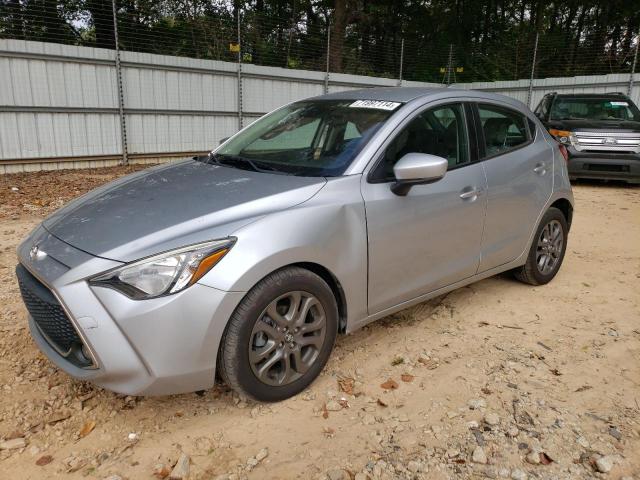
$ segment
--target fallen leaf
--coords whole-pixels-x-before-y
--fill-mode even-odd
[[[588,385],[584,385],[575,390],[575,392],[582,392],[590,389],[593,388],[592,386]]]
[[[83,425],[84,426],[80,429],[79,434],[80,438],[86,437],[95,427],[97,422],[90,420]]]
[[[353,395],[354,393],[353,389],[354,387],[355,382],[353,378],[344,377],[346,378],[342,378],[338,379],[338,383],[341,390],[345,393],[349,395]]]
[[[400,356],[395,356],[391,362],[392,367],[393,366],[396,366],[404,363],[404,358]]]
[[[394,390],[398,388],[399,386],[397,382],[392,379],[388,379],[388,380],[380,385],[382,389],[389,390]]]
[[[76,464],[69,467],[66,471],[68,473],[72,473],[77,471],[84,467],[87,463],[85,460],[81,460]]]
[[[86,394],[79,397],[78,396],[78,400],[81,402],[84,402],[96,396],[96,392],[90,392]]]
[[[548,465],[553,462],[553,458],[552,460],[545,452],[541,452],[539,453],[540,463],[544,465]]]
[[[59,413],[55,414],[49,418],[46,422],[47,424],[52,425],[59,422],[67,419],[71,417],[71,412],[65,412],[63,413]]]
[[[323,427],[323,433],[329,438],[333,437],[335,433],[335,431],[333,428],[329,427]]]
[[[44,466],[52,462],[53,461],[53,457],[50,455],[45,455],[41,457],[35,462],[37,466]]]
[[[169,466],[164,464],[162,464],[156,469],[155,469],[153,474],[158,478],[163,479],[169,476],[172,470],[173,469]]]
[[[327,419],[329,415],[329,413],[327,409],[326,403],[324,403],[322,409],[322,417],[325,419]]]
[[[342,399],[338,400],[339,405],[343,408],[349,408],[350,406],[346,398],[340,398]]]
[[[437,361],[433,359],[419,358],[417,362],[421,363],[428,368],[426,369],[432,370],[436,369],[439,365],[438,361]]]
[[[406,373],[401,375],[401,380],[404,382],[408,383],[413,381],[415,377],[413,375],[407,374]]]

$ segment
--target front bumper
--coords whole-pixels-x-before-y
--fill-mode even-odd
[[[569,153],[568,170],[570,178],[621,180],[631,183],[640,183],[640,154],[626,153],[606,153],[583,151],[579,152],[571,147],[567,149]]]
[[[244,292],[226,292],[204,285],[196,284],[177,294],[160,298],[140,301],[132,300],[114,290],[101,287],[90,287],[86,281],[86,272],[94,269],[94,274],[104,270],[106,260],[71,251],[72,247],[52,237],[43,229],[39,229],[19,247],[19,262],[56,296],[94,361],[90,368],[82,368],[59,353],[30,316],[29,323],[31,333],[37,345],[50,360],[70,375],[81,380],[88,380],[102,387],[119,393],[133,395],[162,395],[195,391],[210,388],[214,384],[217,352],[226,323],[243,296]],[[31,259],[28,252],[34,242],[39,244],[48,255],[42,259]],[[60,262],[61,257],[67,260],[67,264]],[[79,258],[85,260],[76,265]]]

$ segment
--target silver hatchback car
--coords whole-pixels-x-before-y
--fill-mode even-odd
[[[289,104],[261,118],[225,142],[207,156],[141,171],[92,191],[50,216],[19,246],[17,274],[33,337],[43,353],[70,375],[125,394],[157,395],[202,390],[213,386],[217,372],[229,386],[257,400],[276,401],[294,395],[310,384],[326,364],[338,332],[351,332],[379,318],[483,278],[510,270],[522,281],[539,286],[554,278],[563,260],[574,207],[564,154],[535,116],[521,102],[494,94],[448,89],[384,88],[342,92]]]

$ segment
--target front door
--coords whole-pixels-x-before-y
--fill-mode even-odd
[[[486,203],[486,182],[482,164],[472,162],[470,143],[468,131],[464,105],[460,104],[449,104],[431,108],[417,114],[404,125],[387,146],[379,162],[363,180],[362,189],[366,210],[369,256],[369,281],[368,294],[369,314],[373,314],[476,274],[480,258],[480,247]],[[406,196],[397,196],[390,189],[393,178],[393,166],[404,154],[417,152],[437,155],[447,159],[450,167],[443,179],[430,184],[414,186]]]

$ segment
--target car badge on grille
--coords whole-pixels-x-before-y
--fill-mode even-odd
[[[40,260],[46,257],[47,256],[46,252],[40,250],[39,245],[35,244],[31,247],[31,248],[29,252],[29,256],[31,260]]]
[[[611,145],[617,144],[617,139],[610,137],[604,139],[603,143]]]

